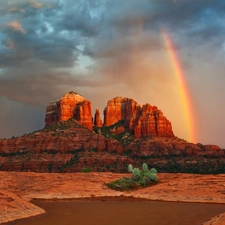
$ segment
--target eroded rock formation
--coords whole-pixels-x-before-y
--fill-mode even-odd
[[[93,124],[92,119],[92,113],[91,102],[83,97],[77,93],[73,91],[66,93],[60,100],[52,102],[50,102],[46,109],[45,125],[49,125],[59,121],[65,121],[71,118],[73,118],[77,120],[81,125],[89,129],[92,129]]]
[[[147,136],[160,137],[174,137],[171,123],[156,106],[151,106],[150,104],[146,104],[142,106],[138,103],[132,99],[126,98],[116,97],[115,99],[109,100],[107,106],[104,111],[104,126],[109,126],[114,124],[121,120],[124,122],[124,126],[130,130],[136,137],[143,137]]]
[[[225,150],[213,145],[193,144],[174,136],[171,123],[156,106],[151,106],[149,103],[142,106],[132,99],[117,97],[109,101],[104,111],[104,124],[102,125],[99,110],[96,110],[94,122],[95,128],[92,130],[93,125],[91,111],[91,102],[87,100],[80,95],[72,91],[64,95],[60,100],[48,104],[46,111],[45,128],[39,131],[20,137],[6,140],[0,139],[0,170],[17,171],[56,172],[67,172],[80,171],[85,168],[90,168],[94,171],[104,171],[127,172],[127,165],[131,163],[136,166],[140,166],[144,162],[159,169],[160,171],[173,172],[210,173],[225,173]]]
[[[100,117],[100,113],[99,109],[96,109],[94,120],[94,125],[97,127],[102,127],[102,121]]]
[[[115,124],[122,120],[124,129],[129,129],[129,131],[137,137],[153,136],[154,137],[174,137],[172,126],[170,122],[156,106],[151,106],[150,104],[146,104],[142,106],[133,99],[129,98],[116,97],[108,101],[107,105],[104,111],[104,125],[102,122],[99,109],[96,110],[94,118],[94,125],[92,119],[92,113],[91,102],[75,92],[71,91],[66,94],[59,100],[54,102],[50,102],[46,109],[46,113],[45,124],[47,125],[52,124],[59,121],[65,121],[71,118],[73,118],[79,123],[83,126],[89,129],[92,129],[93,125],[97,127],[108,126]]]

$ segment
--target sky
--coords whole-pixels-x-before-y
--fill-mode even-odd
[[[188,98],[191,100],[190,111],[193,120],[192,131],[195,136],[195,143],[216,144],[225,149],[225,106],[224,102],[225,90],[225,0],[219,0],[85,0],[0,0],[0,138],[8,138],[29,133],[44,127],[45,110],[48,102],[59,99],[67,92],[74,90],[92,102],[93,111],[98,107],[102,112],[109,99],[119,96],[132,98],[141,104],[149,103],[157,106],[172,123],[174,134],[183,139],[188,140],[187,126],[178,87],[163,39],[162,30],[167,31],[176,49],[176,53],[185,78]]]

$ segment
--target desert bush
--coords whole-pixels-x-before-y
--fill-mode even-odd
[[[90,168],[84,168],[80,171],[83,172],[92,172],[92,169]]]
[[[152,168],[153,169],[148,170],[148,166],[146,163],[143,163],[141,171],[139,168],[133,168],[132,164],[128,165],[128,171],[132,173],[132,176],[128,178],[124,177],[120,179],[106,184],[109,188],[120,191],[130,190],[142,187],[146,187],[152,185],[157,184],[159,181],[156,174],[157,173],[156,169]]]

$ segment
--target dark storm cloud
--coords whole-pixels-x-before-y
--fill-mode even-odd
[[[197,1],[181,0],[169,0],[165,2],[164,0],[144,0],[140,1],[130,0],[129,3],[116,0],[114,1],[91,1],[85,0],[75,3],[71,0],[65,1],[27,1],[15,1],[2,7],[4,26],[0,35],[2,47],[2,53],[0,57],[0,66],[7,69],[8,75],[4,73],[4,83],[8,78],[8,83],[16,84],[21,81],[20,77],[24,75],[24,82],[31,85],[37,82],[37,77],[43,77],[42,73],[46,74],[45,79],[53,77],[56,82],[52,85],[57,85],[61,78],[61,75],[54,75],[54,68],[69,68],[76,67],[79,56],[84,55],[89,55],[96,64],[95,71],[97,72],[91,76],[83,78],[78,74],[73,78],[75,84],[78,80],[80,85],[88,85],[93,86],[97,84],[92,80],[99,79],[99,85],[112,83],[115,77],[119,83],[129,81],[132,75],[131,70],[144,68],[141,66],[135,66],[138,58],[142,59],[146,53],[162,48],[162,41],[160,37],[160,29],[165,25],[172,33],[177,32],[182,35],[178,37],[178,43],[182,44],[182,40],[189,36],[189,39],[194,39],[193,43],[199,41],[203,38],[211,39],[216,31],[220,30],[223,34],[221,27],[223,26],[218,18],[224,11],[224,1],[219,1],[201,0]],[[70,78],[70,74],[64,71],[63,76]],[[34,72],[26,68],[33,68],[37,71]],[[218,38],[221,45],[222,42],[221,35]],[[13,73],[15,74],[13,79],[9,79]],[[20,73],[15,69],[10,68],[20,68]],[[91,80],[90,77],[97,77]],[[106,75],[108,79],[104,78]]]
[[[188,52],[195,52],[197,48],[202,45],[208,45],[214,50],[220,51],[224,41],[224,26],[223,19],[225,14],[224,7],[224,1],[218,1],[202,0],[198,1],[182,0],[173,1],[155,0],[150,1],[128,1],[130,3],[118,1],[108,2],[108,8],[110,8],[110,13],[105,13],[103,17],[104,18],[103,25],[104,32],[100,32],[97,38],[93,39],[93,44],[86,46],[84,53],[92,57],[97,61],[99,70],[96,76],[101,80],[101,74],[105,74],[109,80],[105,80],[106,84],[110,83],[113,80],[118,83],[122,83],[137,91],[141,91],[142,87],[147,83],[154,83],[156,80],[162,82],[167,81],[168,72],[160,69],[160,65],[155,64],[162,59],[155,60],[153,55],[159,51],[164,51],[165,47],[162,38],[161,29],[166,28],[170,33],[176,44],[177,49],[181,50],[188,47]],[[182,64],[187,65],[186,70],[191,69],[196,62],[191,65],[184,59],[181,58]],[[143,62],[149,54],[151,55],[148,59],[148,63]],[[137,83],[137,77],[139,78]]]
[[[137,21],[142,21],[146,29],[150,28],[154,28],[158,27],[159,29],[163,26],[168,26],[172,29],[177,27],[181,29],[193,26],[202,21],[206,22],[215,21],[216,17],[220,14],[225,14],[225,5],[224,1],[220,0],[219,1],[207,0],[189,1],[191,0],[151,0],[147,1],[129,1],[130,4],[127,4],[127,2],[115,1],[111,4],[114,6],[108,17],[110,21],[119,27],[126,28],[125,30],[130,27],[135,26]]]
[[[73,83],[74,86],[81,85],[88,85],[95,86],[89,81],[83,81],[83,77],[77,76],[72,78],[68,72],[60,73],[54,70],[57,68],[71,68],[76,65],[76,61],[81,52],[77,47],[87,43],[86,37],[95,36],[97,33],[99,23],[95,23],[95,19],[91,18],[90,11],[90,7],[98,7],[93,1],[88,2],[83,1],[84,5],[75,4],[71,1],[64,2],[56,1],[49,1],[49,5],[35,1],[16,1],[14,5],[15,10],[9,10],[10,6],[6,4],[3,19],[5,23],[1,26],[0,41],[0,48],[2,49],[0,59],[0,67],[5,68],[4,72],[0,73],[0,95],[20,102],[42,106],[46,104],[45,99],[46,96],[52,96],[55,91],[60,91],[61,87]],[[39,7],[32,7],[30,3],[36,3]],[[68,90],[64,87],[63,92]],[[21,11],[16,9],[24,9]],[[93,13],[92,17],[96,17]],[[95,2],[100,4],[100,1]]]
[[[150,38],[148,42],[144,39],[139,41],[139,46],[140,50],[160,47],[159,33],[161,28],[165,26],[173,32],[180,31],[184,30],[187,35],[195,36],[200,35],[209,38],[213,36],[214,29],[218,30],[222,30],[223,26],[221,22],[216,20],[224,11],[225,2],[221,1],[199,0],[200,1],[176,0],[162,1],[164,0],[138,1],[130,0],[129,3],[118,1],[80,1],[78,4],[73,1],[22,1],[13,1],[9,4],[3,5],[1,11],[4,12],[3,21],[5,21],[0,38],[14,43],[14,50],[6,48],[1,57],[0,63],[1,67],[16,66],[34,60],[49,65],[49,67],[72,67],[81,52],[76,47],[82,45],[86,49],[82,54],[87,54],[92,57],[108,57],[112,52],[112,57],[117,57],[117,49],[129,53],[130,41],[135,36],[137,32],[148,33]],[[215,21],[212,23],[208,26],[209,21]],[[183,29],[189,27],[189,31]],[[120,38],[122,42],[116,42]],[[10,56],[12,59],[9,64]],[[15,10],[10,10],[14,7]]]
[[[48,68],[48,74],[51,74],[50,68],[75,67],[80,55],[88,55],[97,63],[97,67],[104,71],[104,68],[110,64],[107,59],[112,60],[112,66],[115,62],[120,62],[120,68],[123,64],[132,63],[129,55],[134,54],[142,55],[149,51],[154,51],[162,47],[162,42],[160,38],[160,29],[165,25],[172,33],[177,32],[181,34],[178,38],[178,44],[187,36],[197,41],[202,38],[210,39],[214,37],[214,33],[220,30],[221,34],[223,25],[219,19],[224,11],[224,1],[201,0],[197,1],[183,0],[144,0],[140,1],[130,0],[129,2],[113,1],[91,1],[85,0],[75,3],[71,0],[65,1],[28,1],[22,0],[20,1],[13,1],[9,4],[5,3],[2,7],[4,25],[0,36],[2,53],[0,59],[0,67],[7,68],[9,73],[13,73],[14,69],[10,72],[10,68],[14,68],[40,67],[40,71],[44,68]],[[222,43],[222,35],[218,38],[221,45]],[[78,46],[82,46],[81,50]]]
[[[138,1],[130,0],[129,3],[116,0],[112,2],[108,1],[106,4],[108,9],[110,9],[110,13],[104,12],[100,17],[102,20],[99,26],[102,26],[98,35],[96,38],[92,39],[92,44],[85,45],[85,50],[83,53],[95,58],[113,58],[117,59],[123,55],[129,56],[134,46],[141,51],[145,52],[163,48],[161,36],[161,29],[166,28],[176,40],[176,44],[178,48],[182,47],[184,44],[193,47],[197,44],[207,41],[215,42],[215,47],[220,48],[223,43],[223,35],[225,35],[225,26],[223,20],[225,13],[225,5],[224,1],[201,0],[197,1],[181,0],[167,0],[169,1],[160,0]],[[215,33],[219,34],[215,41]]]
[[[92,37],[97,35],[100,29],[100,20],[91,17],[90,13],[86,7],[79,8],[75,7],[71,7],[62,13],[61,17],[57,19],[56,24],[56,28],[58,31],[63,30],[70,32],[76,31],[79,34],[83,36]]]
[[[27,63],[31,61],[35,61],[38,63],[42,62],[49,65],[51,67],[59,67],[72,66],[77,57],[76,50],[76,46],[77,42],[73,38],[69,38],[65,35],[61,34],[56,35],[55,31],[48,30],[52,28],[50,23],[42,20],[40,15],[38,14],[28,21],[24,21],[24,18],[20,19],[20,23],[16,21],[13,23],[14,27],[10,28],[8,24],[12,24],[13,22],[8,23],[6,28],[4,29],[5,33],[3,37],[5,42],[9,40],[14,44],[13,48],[9,49],[5,48],[5,50],[1,56],[1,62],[0,60],[1,67],[4,67],[4,61],[9,61],[6,64],[7,68],[11,63],[11,67],[12,67]],[[18,24],[22,24],[24,31],[17,29],[12,29],[16,26],[16,22]],[[10,57],[12,57],[12,61],[10,62]],[[17,62],[14,60],[17,59]]]

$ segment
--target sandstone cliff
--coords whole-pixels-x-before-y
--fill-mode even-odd
[[[52,102],[50,102],[46,109],[45,124],[45,125],[49,125],[59,121],[65,121],[71,118],[73,118],[77,120],[81,125],[89,129],[92,129],[93,124],[92,119],[92,113],[91,102],[80,95],[73,91],[66,93],[60,100]]]
[[[153,136],[154,137],[174,137],[171,123],[156,106],[151,106],[150,104],[146,104],[142,106],[138,103],[132,99],[126,98],[117,97],[108,101],[107,106],[104,111],[104,126],[109,126],[114,124],[122,120],[124,123],[125,128],[127,128],[137,137]]]
[[[128,98],[116,97],[113,99],[108,101],[107,105],[104,111],[104,125],[102,122],[99,109],[96,110],[94,118],[94,125],[92,119],[92,113],[91,102],[75,92],[71,91],[66,94],[58,101],[50,102],[46,109],[45,125],[49,125],[55,123],[59,121],[65,121],[71,118],[73,118],[80,124],[88,129],[92,129],[93,125],[97,127],[108,126],[114,125],[120,121],[123,121],[123,127],[128,130],[137,137],[153,136],[154,137],[174,137],[172,126],[170,122],[156,106],[151,106],[150,104],[146,104],[142,106],[138,103],[132,99]]]

